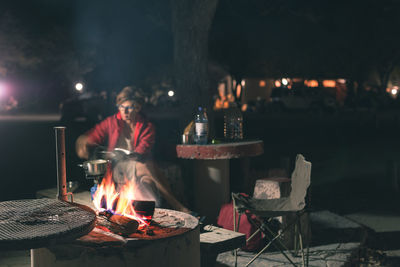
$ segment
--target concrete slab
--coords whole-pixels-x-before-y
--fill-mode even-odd
[[[0,267],[30,267],[31,265],[30,250],[21,250],[17,251],[0,251]]]
[[[336,243],[352,243],[350,242],[362,243],[366,238],[368,232],[366,228],[360,224],[357,223],[342,216],[340,216],[327,210],[322,210],[320,211],[311,212],[310,215],[312,238],[312,246],[320,245],[324,245]]]
[[[345,244],[334,244],[310,248],[309,266],[325,266],[336,267],[345,266],[345,263],[349,261],[352,253],[359,248],[360,243],[349,243]],[[14,251],[0,252],[0,267],[30,267],[30,250],[24,250],[22,251]],[[253,267],[276,266],[288,266],[287,261],[279,252],[263,253],[251,266]],[[234,255],[229,251],[218,255],[216,266],[234,266]],[[244,266],[256,253],[244,252],[238,252],[238,266]],[[301,257],[291,257],[294,262],[301,263]],[[395,256],[399,252],[393,252],[390,256]]]
[[[383,252],[389,257],[395,257],[400,258],[400,250],[388,250]]]
[[[378,233],[387,232],[400,232],[400,214],[390,214],[386,213],[384,214],[374,213],[361,212],[357,213],[351,214],[346,215],[346,217],[362,225],[364,225]]]
[[[79,191],[73,193],[73,202],[88,206],[89,207],[93,209],[95,208],[91,199],[91,196],[89,191]],[[36,198],[56,198],[57,192],[57,188],[50,188],[46,189],[40,190],[36,192]],[[71,198],[69,195],[68,199],[71,200]]]
[[[360,249],[362,241],[365,236],[367,231],[365,227],[356,222],[326,210],[316,211],[310,213],[310,218],[312,237],[312,245],[309,252],[309,266],[336,266],[334,267],[344,266],[349,263],[354,252]],[[284,256],[278,252],[265,252],[250,266],[289,266],[290,264]],[[218,266],[234,266],[234,255],[230,252],[226,252],[218,255],[217,260]],[[240,251],[238,259],[238,266],[243,266],[257,253],[245,252]],[[301,257],[290,257],[296,263],[301,263]]]
[[[400,215],[392,212],[391,213],[385,212],[385,213],[377,211],[372,211],[370,212],[360,212],[346,215],[346,217],[365,226],[368,230],[368,234],[367,239],[365,243],[368,247],[373,249],[388,250],[400,249]]]
[[[385,257],[385,265],[389,267],[394,266],[392,267],[399,266],[400,266],[400,250],[391,250],[387,251],[384,251]]]
[[[311,212],[310,214],[310,218],[313,224],[325,228],[334,228],[338,229],[353,228],[359,228],[362,226],[361,225],[342,216],[340,216],[327,210],[322,210],[320,211]]]
[[[359,249],[361,243],[346,243],[344,244],[333,244],[322,246],[312,247],[309,251],[309,266],[321,266],[338,267],[345,266],[350,262],[352,254]],[[262,267],[266,266],[270,267],[287,266],[291,266],[285,257],[279,252],[271,252],[267,253],[263,253],[249,266],[254,267]],[[226,253],[219,254],[217,258],[217,266],[221,267],[226,266],[235,266],[235,259],[232,252],[224,252]],[[248,261],[256,254],[254,253],[240,251],[238,254],[238,266],[245,266]],[[288,254],[292,261],[301,265],[301,257],[292,257],[289,252]]]
[[[326,210],[313,212],[310,215],[313,243],[309,253],[309,266],[322,266],[337,267],[344,266],[350,262],[355,252],[361,248],[360,233],[364,233],[366,227],[361,226],[361,224],[374,226],[371,222],[377,223],[377,230],[396,230],[397,217],[392,215],[380,215],[384,221],[378,220],[377,216],[361,216],[363,213],[348,216],[348,218],[343,217]],[[9,251],[5,252],[0,252],[0,267],[15,267],[19,266],[26,267],[30,266],[30,251]],[[265,252],[250,266],[254,267],[261,266],[289,266],[287,261],[281,253],[277,252]],[[235,259],[231,251],[218,254],[216,267],[234,266]],[[400,250],[388,250],[384,252],[388,265],[378,265],[381,266],[400,266]],[[238,266],[244,266],[256,253],[245,252],[239,251]],[[77,195],[76,202],[87,203],[88,194]],[[301,257],[291,257],[294,262],[301,263]],[[323,241],[328,244],[315,244],[315,240]],[[381,242],[375,238],[372,243],[377,244]],[[356,242],[348,242],[349,239],[359,240]],[[393,231],[384,233],[393,235]],[[339,240],[339,242],[332,242],[335,240]],[[400,226],[400,222],[397,226]]]

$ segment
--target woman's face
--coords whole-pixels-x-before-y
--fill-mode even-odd
[[[128,123],[133,121],[135,117],[136,113],[138,113],[141,109],[141,105],[130,100],[128,100],[123,102],[118,106],[122,119]]]

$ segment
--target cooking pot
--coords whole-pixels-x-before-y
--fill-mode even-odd
[[[131,203],[134,207],[135,212],[139,215],[141,215],[144,220],[147,221],[151,221],[154,214],[155,208],[155,201],[147,200],[149,201],[143,200],[135,200]]]
[[[83,168],[84,169],[87,176],[100,176],[105,174],[107,169],[108,161],[103,159],[95,159],[97,160],[92,160],[86,161],[81,164],[78,164],[78,166]]]

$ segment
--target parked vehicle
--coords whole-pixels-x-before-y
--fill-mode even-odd
[[[323,88],[298,87],[293,89],[283,88],[279,87],[272,90],[271,96],[270,109],[275,111],[294,110],[308,110],[320,112],[334,112],[337,108],[337,103],[335,97],[325,92]]]

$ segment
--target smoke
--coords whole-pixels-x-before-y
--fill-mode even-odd
[[[134,182],[135,186],[135,192],[133,192],[135,200],[155,201],[158,208],[161,203],[158,189],[154,183],[150,173],[143,170],[144,165],[137,165],[136,161],[132,159],[123,159],[115,162],[113,170],[113,179],[116,185],[117,191],[125,185],[127,181]]]

